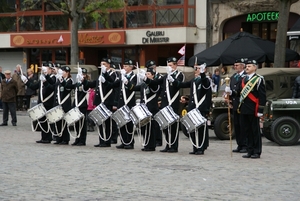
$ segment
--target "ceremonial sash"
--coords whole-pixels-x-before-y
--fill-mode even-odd
[[[240,107],[244,99],[248,96],[250,100],[254,102],[256,104],[255,109],[255,115],[257,114],[259,103],[258,98],[255,97],[251,92],[255,85],[256,85],[260,78],[259,76],[255,75],[245,84],[244,82],[244,78],[243,77],[242,84],[242,88],[243,88],[240,94],[240,102],[238,107],[237,112],[240,113]]]

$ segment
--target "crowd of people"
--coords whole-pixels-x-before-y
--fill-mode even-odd
[[[21,67],[17,66],[16,72],[12,77],[19,76],[22,84],[18,84],[17,80],[11,78],[11,71],[5,71],[1,84],[2,94],[1,98],[4,110],[2,127],[7,125],[9,110],[11,113],[13,126],[17,121],[15,113],[21,94],[19,87],[23,85],[29,90],[24,94],[27,100],[34,95],[38,95],[38,104],[35,109],[42,107],[47,114],[32,121],[34,130],[40,129],[41,133],[41,139],[35,142],[47,144],[53,142],[59,145],[68,145],[73,132],[75,133],[75,140],[71,145],[76,146],[86,146],[87,131],[94,131],[95,126],[99,136],[99,143],[94,147],[111,147],[111,144],[116,144],[118,138],[120,143],[116,148],[121,149],[134,149],[135,142],[134,134],[138,132],[142,138],[142,151],[155,151],[157,146],[162,146],[164,137],[165,147],[159,152],[174,153],[178,152],[179,144],[179,119],[174,117],[179,116],[180,88],[190,88],[190,94],[186,99],[188,103],[188,112],[196,112],[196,119],[191,119],[195,121],[200,117],[206,119],[209,114],[212,98],[212,81],[206,74],[206,64],[194,64],[194,78],[186,81],[183,73],[177,69],[177,60],[174,56],[167,59],[167,60],[166,74],[162,75],[156,71],[156,63],[152,59],[146,62],[145,68],[134,73],[135,66],[133,60],[125,59],[122,69],[118,71],[114,70],[112,60],[108,58],[102,58],[98,79],[92,81],[88,74],[87,69],[81,68],[74,81],[71,76],[71,68],[67,66],[60,67],[56,64],[44,64],[41,68],[39,79],[34,78],[33,72],[29,68],[26,76],[22,74]],[[226,86],[225,91],[231,101],[234,120],[234,127],[236,135],[237,148],[232,152],[245,153],[244,158],[260,158],[261,152],[261,138],[259,122],[266,99],[264,80],[260,75],[256,74],[257,65],[256,60],[238,59],[234,65],[235,73],[230,79],[230,85]],[[196,126],[189,133],[193,148],[190,154],[203,155],[209,144],[208,129],[205,122]],[[153,116],[143,125],[141,119],[137,123],[131,120],[127,121],[125,112],[133,111],[137,107],[145,113],[149,112]],[[71,123],[59,114],[68,114],[80,117]],[[137,104],[135,95],[138,91],[140,95],[140,100]],[[217,70],[213,79],[213,83],[221,71]],[[71,91],[75,91],[75,96],[72,101]],[[6,89],[12,97],[6,98]],[[103,115],[111,116],[107,118],[98,119]],[[161,117],[166,119],[160,122]]]

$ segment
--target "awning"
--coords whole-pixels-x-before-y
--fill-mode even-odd
[[[300,18],[299,18],[289,31],[287,33],[288,39],[291,40],[300,40]]]

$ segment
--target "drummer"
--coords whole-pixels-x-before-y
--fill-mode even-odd
[[[205,76],[205,71],[206,63],[201,65],[194,65],[195,74],[195,78],[187,82],[182,82],[174,81],[174,84],[178,84],[179,87],[184,88],[190,88],[190,94],[188,106],[188,112],[195,108],[199,103],[198,109],[203,117],[207,118],[210,108],[211,104],[212,92],[210,83],[209,79]],[[208,146],[209,138],[208,133],[208,129],[206,125],[198,127],[197,137],[196,139],[195,132],[189,134],[193,143],[193,151],[188,154],[203,155]],[[198,142],[195,141],[198,139]]]
[[[118,105],[118,109],[122,108],[126,104],[130,109],[135,106],[136,103],[135,98],[135,94],[134,90],[137,83],[137,76],[134,74],[133,69],[135,68],[134,63],[131,59],[125,59],[124,63],[123,68],[120,72],[121,76],[120,77],[121,80],[119,81],[120,85],[120,91]],[[120,134],[121,144],[117,146],[116,147],[116,148],[121,149],[134,149],[134,135],[133,124],[131,120],[129,123],[128,123],[124,126],[120,128]]]
[[[44,66],[41,72],[39,79],[40,82],[32,82],[34,81],[29,79],[29,80],[24,76],[27,79],[22,79],[26,86],[32,89],[32,90],[36,90],[39,89],[38,98],[38,104],[43,103],[43,105],[47,111],[51,109],[53,105],[54,99],[54,89],[50,87],[48,87],[44,84],[46,80],[45,75],[46,74],[51,74],[51,68]],[[40,122],[41,130],[41,139],[35,142],[38,143],[42,143],[46,144],[51,143],[52,139],[52,134],[48,128],[48,124],[46,120],[45,116],[37,120]]]
[[[179,110],[179,98],[180,100],[179,89],[180,89],[177,85],[172,83],[176,80],[180,82],[184,82],[184,74],[180,71],[177,68],[177,59],[174,57],[169,57],[167,60],[167,75],[163,76],[163,80],[161,98],[161,107],[163,108],[170,105],[174,112],[178,114]],[[169,139],[169,135],[171,135],[171,141],[170,143],[169,141],[164,150],[159,150],[162,152],[174,153],[178,152],[178,132],[179,134],[178,124],[175,123],[170,126],[170,129],[164,129],[163,131],[165,135],[166,139]]]
[[[76,141],[70,145],[75,146],[85,146],[86,144],[87,130],[87,100],[86,98],[89,88],[83,85],[82,86],[82,81],[89,80],[89,76],[87,73],[87,69],[85,68],[81,68],[82,72],[82,76],[81,74],[77,74],[77,83],[75,83],[71,85],[67,85],[67,82],[62,82],[62,85],[64,85],[66,89],[75,89],[76,91],[75,93],[76,97],[75,97],[73,102],[72,107],[78,107],[80,112],[84,114],[84,118],[79,120],[75,123],[75,130],[77,137],[75,140]]]
[[[70,72],[71,70],[69,66],[63,66],[58,71],[56,77],[58,81],[54,84],[50,84],[49,80],[52,78],[50,76],[46,76],[47,83],[46,81],[47,86],[49,85],[55,90],[56,98],[54,102],[54,108],[59,105],[61,105],[64,112],[65,113],[67,113],[71,108],[72,110],[71,99],[71,91],[72,91],[69,86],[73,85],[73,80]],[[64,145],[68,145],[70,140],[70,134],[66,126],[64,126],[66,121],[62,119],[55,123],[56,124],[55,129],[52,129],[52,133],[54,136],[57,135],[55,144]]]
[[[95,95],[93,103],[97,106],[101,103],[105,103],[104,104],[107,108],[108,109],[113,112],[114,96],[115,98],[114,94],[113,83],[118,80],[117,76],[115,72],[111,67],[111,63],[112,63],[111,59],[107,58],[102,58],[101,63],[101,72],[98,79],[90,82],[85,82],[84,85],[89,88],[95,88]],[[102,125],[99,126],[99,144],[93,145],[96,147],[111,147],[111,139],[112,133],[111,124],[113,120],[109,118],[105,121],[104,126]]]
[[[155,73],[156,73],[153,68],[147,68],[146,74],[145,72],[141,70],[139,74],[139,77],[143,80],[148,80],[148,84],[141,84],[141,90],[140,88],[141,96],[141,103],[144,103],[152,114],[153,115],[154,115],[159,111],[158,104],[157,105],[160,89],[160,85],[156,82],[150,82],[153,81],[155,77]],[[156,135],[160,131],[158,123],[153,118],[150,125],[149,123],[141,128],[142,135],[144,136],[144,140],[145,144],[143,149],[142,147],[142,151],[155,151],[156,145]]]

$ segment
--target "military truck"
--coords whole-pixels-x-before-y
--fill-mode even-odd
[[[299,116],[296,118],[298,110],[300,110],[300,100],[295,100],[287,99],[292,97],[292,87],[295,79],[300,73],[300,69],[294,68],[263,68],[257,70],[257,73],[261,75],[265,78],[266,92],[268,103],[264,110],[264,119],[262,118],[263,123],[262,130],[267,139],[277,142],[278,144],[285,145],[289,144],[292,137],[299,139],[300,129],[299,123]],[[214,129],[215,135],[222,140],[228,140],[229,136],[228,105],[223,97],[225,82],[220,88],[218,95],[212,99],[212,107],[209,119],[210,124],[208,128]],[[233,123],[231,123],[232,136],[235,136],[233,125]],[[231,122],[233,122],[233,117],[231,114]],[[297,108],[297,103],[299,102],[298,109]],[[290,132],[294,134],[286,134]]]

